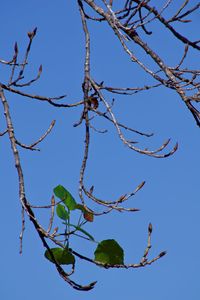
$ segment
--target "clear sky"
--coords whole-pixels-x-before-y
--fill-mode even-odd
[[[67,299],[112,299],[195,300],[200,298],[200,287],[199,283],[200,267],[199,250],[200,246],[199,229],[200,225],[199,172],[200,130],[189,112],[175,93],[166,89],[160,89],[127,97],[117,96],[114,109],[119,120],[136,129],[154,133],[153,138],[142,138],[135,135],[130,136],[144,147],[155,148],[168,138],[172,138],[168,150],[178,141],[179,149],[173,156],[166,159],[158,159],[142,156],[133,152],[120,143],[114,128],[104,120],[96,119],[93,123],[99,129],[108,129],[108,133],[100,134],[93,131],[91,136],[92,142],[87,172],[87,186],[94,184],[98,196],[107,199],[114,199],[127,192],[131,192],[141,182],[145,179],[146,185],[136,196],[129,200],[127,206],[141,208],[139,213],[112,213],[96,219],[94,223],[88,224],[86,228],[98,240],[114,238],[124,247],[126,263],[139,262],[146,245],[148,222],[153,224],[152,247],[150,258],[166,249],[168,255],[151,266],[141,269],[119,270],[105,270],[81,261],[77,261],[77,270],[72,279],[84,284],[97,280],[97,286],[91,292],[78,292],[69,287],[58,275],[53,265],[43,257],[44,249],[32,225],[27,218],[23,247],[23,255],[19,256],[19,236],[21,229],[17,176],[7,135],[0,138],[1,218],[0,300]],[[7,0],[1,3],[1,13],[0,58],[7,60],[12,56],[14,41],[18,42],[19,50],[22,55],[28,41],[27,32],[38,26],[38,32],[33,45],[26,74],[29,79],[35,76],[40,65],[44,65],[40,81],[31,87],[26,87],[23,91],[49,96],[67,94],[65,101],[74,102],[82,99],[81,83],[83,79],[84,47],[84,37],[76,1],[24,1]],[[48,204],[55,186],[61,184],[68,188],[78,202],[78,179],[81,160],[83,155],[84,133],[83,127],[74,128],[73,124],[80,119],[80,109],[58,109],[47,104],[14,95],[6,92],[18,139],[25,144],[29,144],[45,132],[52,120],[56,119],[56,125],[53,131],[40,146],[41,152],[33,152],[21,149],[20,153],[25,176],[26,192],[30,202],[36,205]],[[98,82],[105,81],[107,85],[118,86],[138,86],[148,83],[148,78],[127,58],[110,29],[101,24],[95,25],[90,22],[91,35],[92,75]],[[148,37],[151,46],[157,46],[159,53],[163,52],[166,61],[173,65],[182,53],[178,44],[171,44],[170,36],[161,34],[158,28],[153,28],[157,38]],[[95,245],[77,239],[74,243],[74,250],[80,250],[91,257]],[[193,26],[186,33],[199,40],[198,32],[200,17],[198,12]],[[0,66],[0,81],[4,82],[8,75],[6,66]],[[36,211],[37,215],[43,224],[47,224],[47,217],[44,212]],[[195,51],[191,63],[198,69],[199,58]],[[1,106],[0,131],[4,131],[5,125]],[[63,226],[57,218],[54,225]],[[184,33],[185,25],[179,29]],[[113,95],[107,95],[112,101]]]

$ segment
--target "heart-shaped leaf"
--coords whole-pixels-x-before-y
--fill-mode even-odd
[[[104,240],[99,243],[94,253],[95,257],[95,261],[97,261],[102,263],[114,265],[119,264],[124,264],[124,252],[120,245],[113,239],[107,239],[109,240]]]
[[[48,250],[46,250],[44,255],[45,257],[46,258],[53,263],[55,263],[54,262],[53,257],[55,257],[54,258],[59,265],[66,265],[73,264],[75,263],[75,259],[74,255],[67,250],[68,249],[56,248],[50,248],[51,252]],[[51,253],[53,254],[51,255]]]

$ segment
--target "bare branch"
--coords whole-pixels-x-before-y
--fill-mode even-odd
[[[34,147],[44,140],[49,133],[50,133],[54,126],[56,121],[54,120],[53,120],[50,125],[46,132],[36,141],[30,145],[27,145],[23,144],[17,140],[16,139],[16,144],[17,144],[23,148],[31,150],[35,150],[39,151],[39,149],[35,148]]]

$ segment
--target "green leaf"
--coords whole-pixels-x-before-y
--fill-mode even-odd
[[[76,202],[72,195],[68,192],[67,192],[68,194],[65,200],[64,199],[64,203],[68,208],[70,210],[75,210],[76,208]]]
[[[75,259],[74,255],[67,250],[68,249],[56,248],[52,248],[50,249],[56,261],[59,265],[66,265],[73,264],[75,263]],[[49,250],[46,250],[44,255],[45,257],[46,258],[53,263],[54,263],[54,261]]]
[[[81,232],[87,236],[90,240],[95,241],[93,236],[91,235],[86,231],[79,226],[74,225],[72,224],[68,224],[71,226],[75,228],[76,230]]]
[[[66,198],[67,192],[65,188],[61,185],[57,185],[59,186],[55,187],[53,191],[54,191],[54,193],[59,199],[64,200]]]
[[[58,204],[57,203],[56,212],[58,217],[64,220],[67,220],[69,218],[69,214],[66,210],[64,205]]]
[[[95,257],[95,261],[98,261],[102,263],[114,265],[117,264],[124,264],[124,252],[120,245],[113,239],[107,239],[109,240],[104,240],[99,243],[94,253]]]
[[[54,194],[60,199],[61,199],[69,210],[73,210],[76,209],[77,204],[76,203],[75,199],[73,197],[70,193],[70,192],[65,189],[62,185],[58,185],[58,186],[54,188]]]

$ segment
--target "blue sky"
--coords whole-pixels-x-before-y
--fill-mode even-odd
[[[86,229],[93,234],[97,240],[115,238],[125,250],[125,259],[127,263],[138,262],[146,246],[147,230],[149,221],[153,224],[152,249],[149,257],[153,257],[162,251],[167,250],[168,255],[148,268],[127,270],[106,270],[95,267],[85,262],[78,261],[76,274],[72,278],[84,284],[97,280],[96,288],[90,292],[78,292],[70,288],[57,274],[53,265],[43,257],[44,249],[32,225],[27,218],[23,247],[23,255],[19,256],[19,236],[21,227],[17,177],[9,142],[6,136],[1,137],[0,155],[1,159],[1,249],[0,298],[4,300],[16,299],[26,300],[47,298],[51,300],[56,298],[83,299],[121,298],[143,300],[148,298],[156,300],[181,299],[199,299],[200,292],[199,281],[200,260],[198,250],[200,246],[199,233],[199,162],[199,150],[200,146],[199,131],[191,115],[176,94],[165,89],[159,89],[127,97],[116,97],[115,112],[119,120],[136,129],[154,133],[153,138],[142,138],[134,135],[130,138],[138,141],[144,147],[155,148],[168,138],[172,138],[168,151],[178,140],[179,148],[175,155],[166,159],[156,159],[139,155],[129,150],[119,141],[115,129],[105,120],[96,119],[93,124],[100,129],[109,129],[107,134],[90,133],[92,141],[87,172],[87,186],[94,184],[97,195],[102,198],[113,199],[124,193],[132,191],[141,181],[146,180],[146,185],[127,205],[141,208],[140,212],[132,214],[124,214],[112,213],[96,219],[93,224],[87,224]],[[26,33],[37,26],[38,32],[33,44],[26,75],[29,79],[36,74],[40,64],[44,65],[40,81],[23,91],[50,96],[67,94],[65,101],[74,102],[82,99],[81,87],[83,76],[84,50],[84,40],[79,13],[75,1],[60,1],[58,5],[55,1],[17,1],[6,0],[1,6],[1,15],[0,58],[7,59],[11,58],[14,41],[18,42],[20,53],[25,49],[27,41]],[[84,144],[84,127],[73,128],[73,124],[79,120],[81,109],[58,109],[47,104],[6,93],[14,123],[16,136],[21,142],[29,144],[45,132],[52,120],[56,119],[56,126],[52,132],[40,146],[41,152],[32,152],[21,149],[20,153],[25,176],[26,192],[31,203],[43,205],[48,203],[55,185],[61,184],[68,188],[78,202],[78,179]],[[105,25],[90,23],[91,35],[92,65],[91,74],[99,82],[104,80],[107,85],[134,86],[147,84],[148,78],[126,56],[110,30]],[[173,64],[182,53],[177,43],[172,44],[169,34],[164,38],[157,28],[153,28],[156,38],[152,40],[148,39],[152,47],[156,46],[167,62]],[[92,257],[95,245],[78,240],[74,240],[74,248]],[[195,17],[195,22],[185,31],[198,39],[199,18]],[[8,68],[0,66],[1,83],[6,80]],[[43,225],[47,224],[47,217],[45,212],[36,211]],[[196,52],[192,53],[190,63],[195,66],[199,58]],[[1,106],[0,132],[4,130],[3,110]],[[57,218],[54,223],[62,226]],[[111,101],[113,96],[107,95]]]

